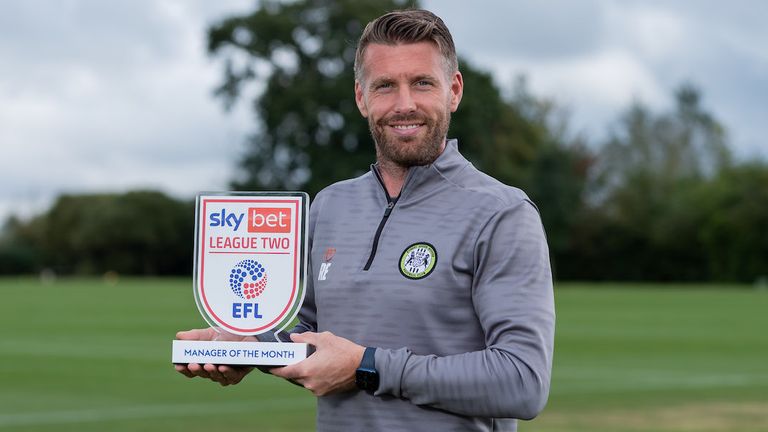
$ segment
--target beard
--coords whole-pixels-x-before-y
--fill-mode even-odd
[[[403,168],[430,164],[435,161],[441,152],[443,143],[446,138],[450,120],[451,111],[447,110],[439,114],[436,119],[432,119],[420,113],[406,114],[397,114],[382,118],[375,121],[369,116],[368,121],[370,130],[376,144],[377,160],[383,164],[392,163]],[[423,136],[398,136],[386,133],[389,122],[416,122],[423,123],[427,133]]]

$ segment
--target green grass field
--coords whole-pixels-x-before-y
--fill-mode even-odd
[[[0,430],[35,431],[196,431],[227,430],[274,431],[313,430],[315,400],[304,390],[256,372],[239,385],[225,388],[200,380],[190,380],[176,373],[170,364],[170,343],[177,330],[203,325],[193,301],[190,280],[124,279],[113,285],[97,280],[60,280],[46,286],[32,279],[0,279]],[[549,405],[539,419],[521,423],[520,431],[768,431],[768,292],[748,288],[561,284],[556,289],[558,323],[553,382]]]

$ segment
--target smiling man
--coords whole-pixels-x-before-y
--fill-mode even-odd
[[[456,140],[446,140],[451,114],[458,108],[464,87],[451,36],[441,19],[426,10],[409,10],[390,12],[368,24],[358,45],[355,66],[355,100],[362,115],[368,119],[378,159],[366,175],[331,185],[317,195],[310,212],[310,276],[299,325],[291,331],[291,340],[315,345],[316,352],[298,364],[272,369],[271,373],[300,384],[318,396],[318,431],[395,431],[408,430],[515,431],[517,418],[532,419],[543,409],[549,392],[555,320],[550,265],[545,237],[536,207],[522,191],[501,183],[477,170],[459,152]],[[192,364],[176,368],[188,377],[201,376],[225,385],[238,383],[248,371],[225,366]],[[208,339],[215,333],[210,329],[178,333],[179,339]]]
[[[372,34],[366,48],[358,52],[355,89],[356,102],[361,114],[368,119],[370,129],[376,146],[378,169],[391,196],[398,196],[408,168],[430,164],[443,152],[451,113],[457,110],[462,95],[463,81],[457,68],[455,54],[449,59],[444,59],[435,43],[425,41],[416,43],[388,45],[386,34]]]

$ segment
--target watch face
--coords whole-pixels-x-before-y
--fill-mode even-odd
[[[367,391],[374,391],[378,389],[379,383],[379,376],[376,370],[357,369],[356,374],[356,384],[358,388]]]

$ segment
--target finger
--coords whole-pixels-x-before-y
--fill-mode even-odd
[[[190,363],[187,367],[194,376],[196,376],[204,378],[210,378],[209,374],[208,373],[204,368],[204,367],[199,364],[195,363]]]
[[[301,373],[300,369],[293,365],[283,366],[285,367],[274,368],[270,370],[270,373],[274,375],[285,379],[294,380],[298,380],[304,377],[302,373]]]
[[[319,338],[319,334],[312,332],[305,332],[303,333],[294,333],[290,334],[291,340],[294,342],[302,343],[306,343],[316,345]]]
[[[307,380],[307,378],[299,375],[293,367],[289,366],[283,367],[274,367],[269,369],[268,372],[278,377],[286,379],[286,380],[302,387],[304,387]]]
[[[232,384],[236,384],[240,382],[245,376],[253,370],[253,367],[241,367],[235,368],[225,365],[219,366],[219,372]]]
[[[288,381],[296,385],[298,385],[305,388],[307,380],[308,379],[304,379],[298,378],[296,379],[289,379]]]
[[[281,377],[282,378],[286,378],[284,374],[285,367],[274,367],[269,369],[269,373],[275,376]]]
[[[208,374],[210,379],[223,384],[227,382],[226,378],[222,375],[217,366],[212,364],[204,364],[203,368]]]
[[[176,333],[176,339],[183,340],[211,340],[215,336],[215,332],[211,327],[206,329],[194,329],[186,331],[181,331]]]
[[[179,364],[175,364],[174,367],[176,371],[188,377],[188,378],[192,378],[196,376],[191,373],[186,365]]]
[[[216,329],[210,328],[210,340],[217,341],[233,341],[242,340],[244,336],[239,336],[228,332],[220,328]]]
[[[222,376],[224,380],[228,383],[235,384],[240,381],[238,378],[239,372],[227,366],[223,365],[218,367],[218,371]]]
[[[193,335],[199,330],[188,330],[186,331],[180,331],[176,333],[176,339],[179,340],[194,340],[198,339]]]

